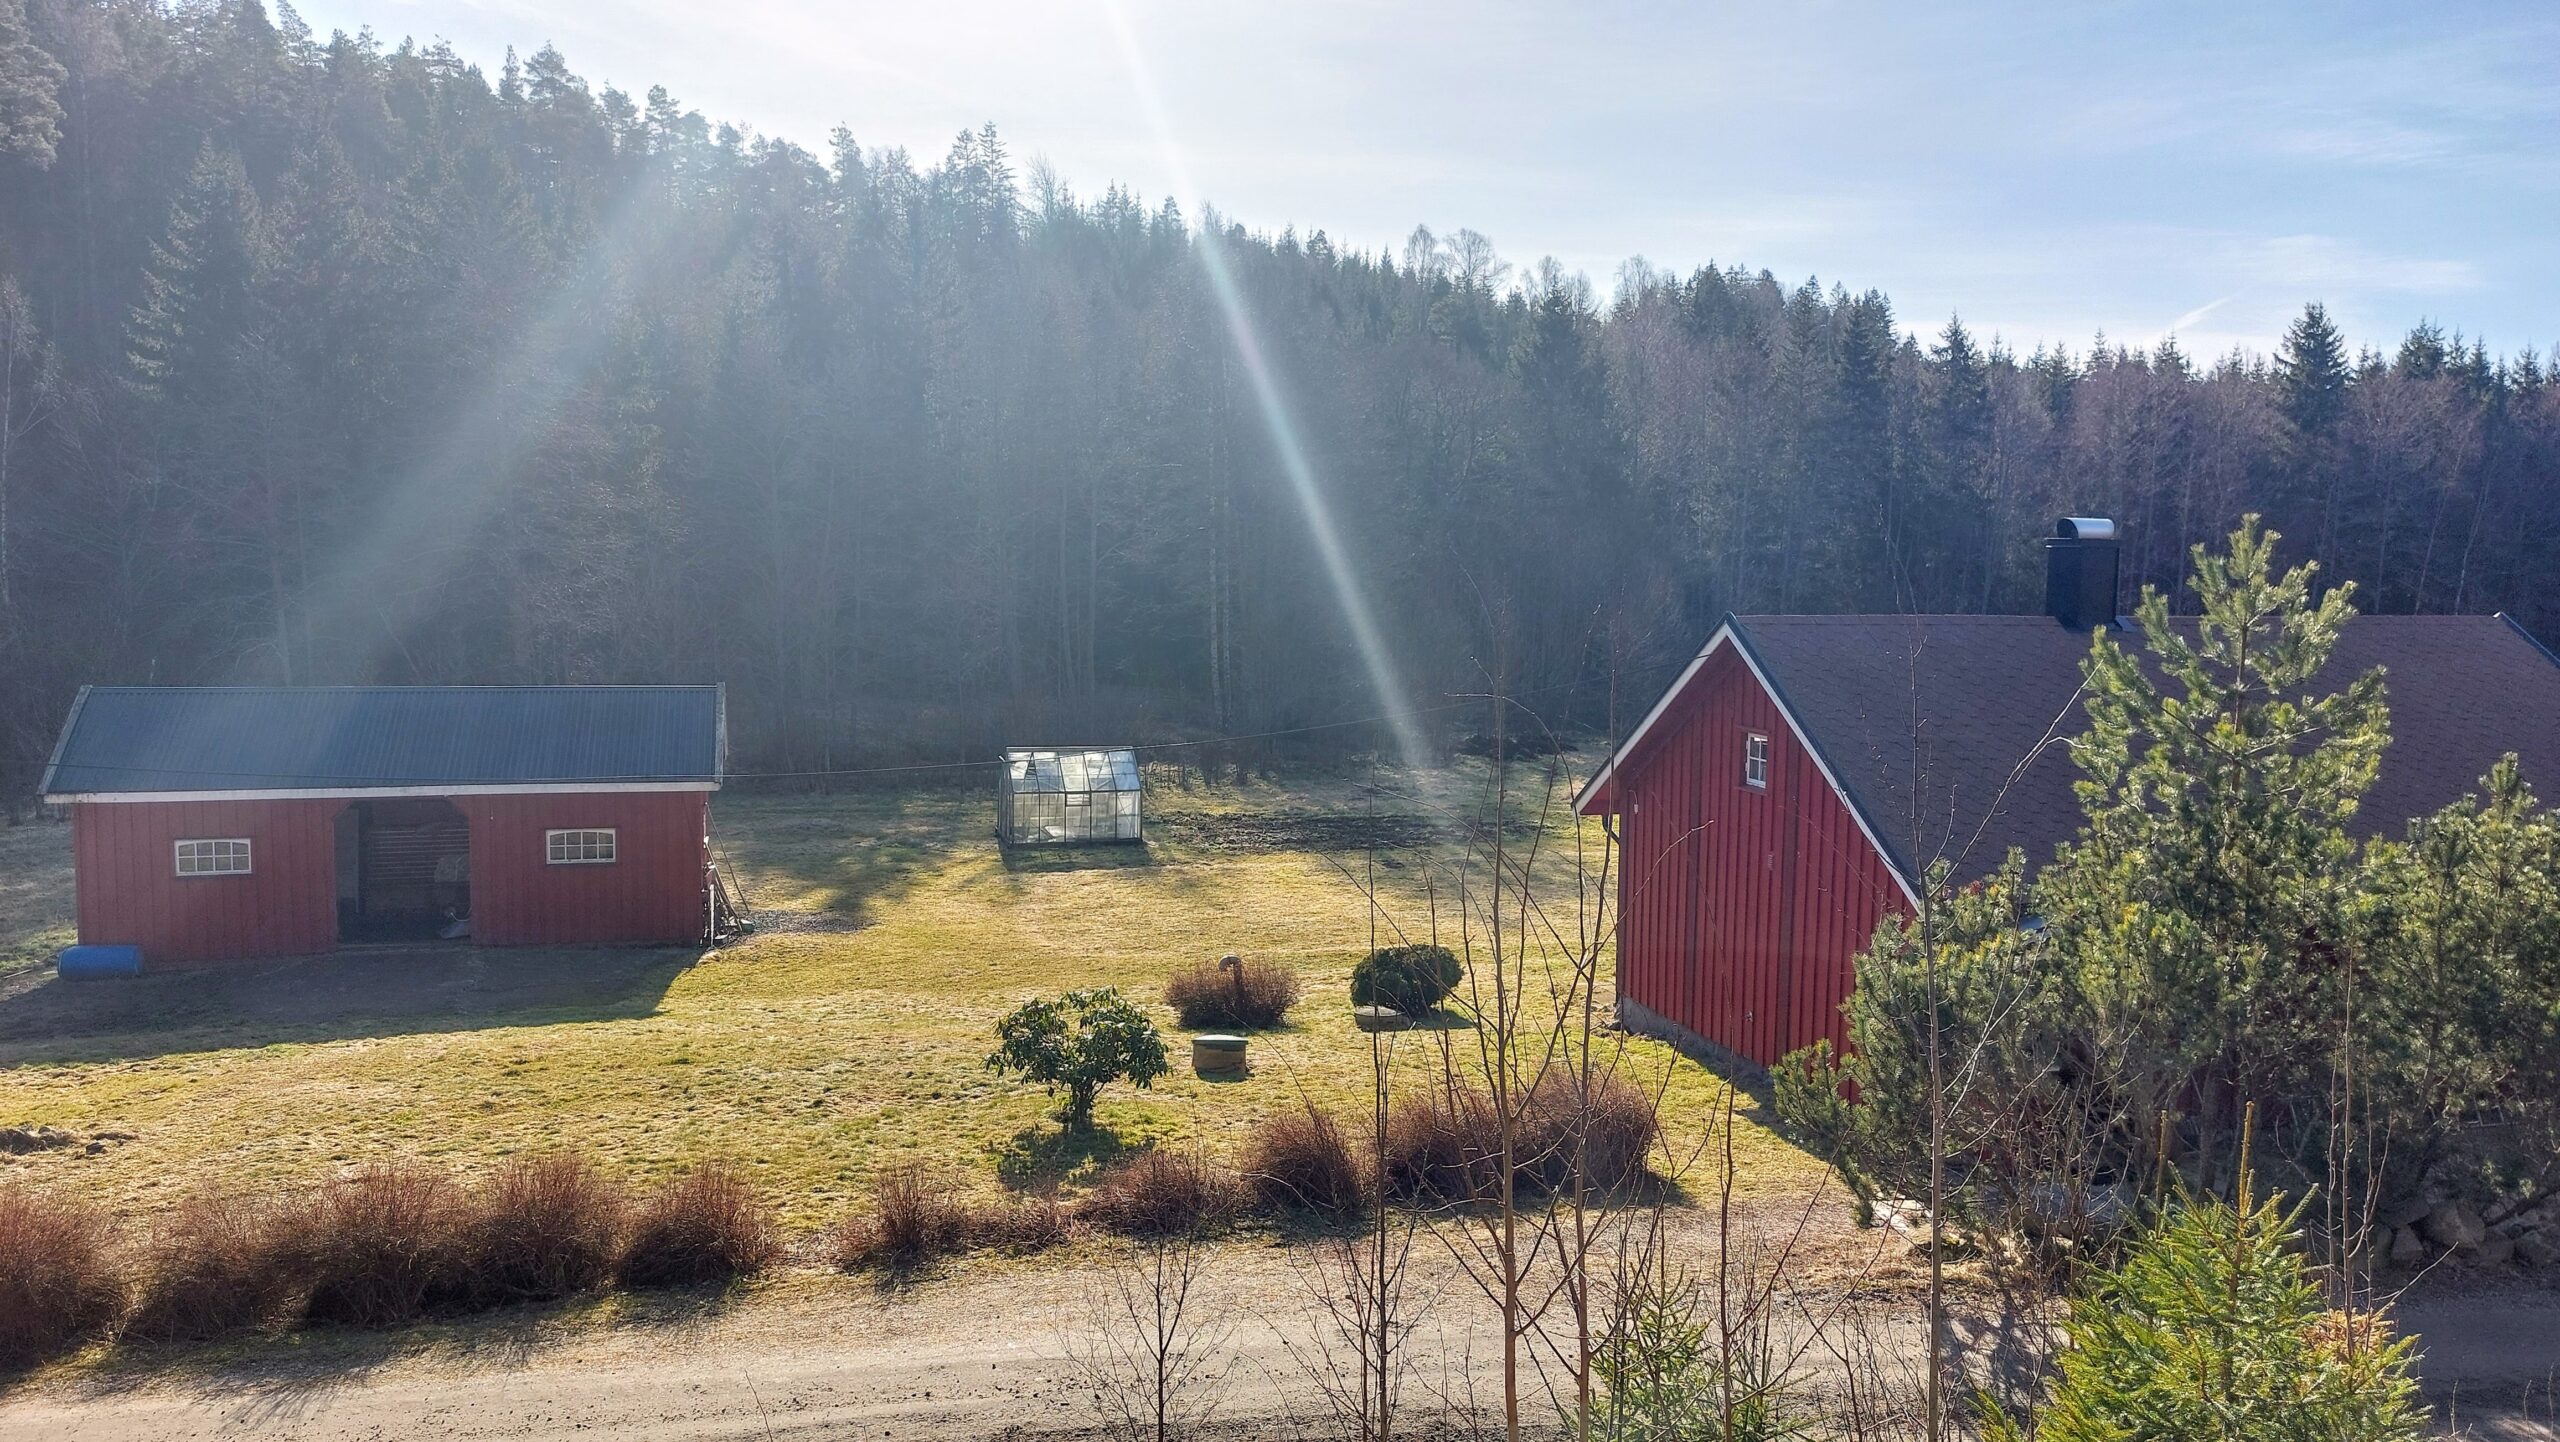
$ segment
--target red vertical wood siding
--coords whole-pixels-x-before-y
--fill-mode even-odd
[[[334,823],[346,803],[337,799],[80,803],[72,807],[78,931],[84,943],[135,945],[149,966],[241,958],[327,951],[336,941]],[[253,869],[246,875],[176,876],[174,846],[181,839],[248,838]]]
[[[78,931],[85,943],[136,945],[148,966],[324,952],[337,945],[335,825],[347,799],[78,803],[73,808]],[[451,799],[469,820],[475,939],[486,944],[688,943],[704,930],[708,855],[708,796],[702,791],[466,795]],[[252,871],[245,875],[179,877],[174,873],[176,841],[234,837],[252,841]],[[613,828],[619,859],[607,865],[548,865],[546,829]]]
[[[474,933],[480,942],[503,945],[694,941],[705,931],[708,799],[704,792],[604,792],[461,796],[453,799],[470,820]],[[608,828],[617,831],[617,860],[610,864],[552,865],[547,862],[546,830]]]
[[[1728,643],[1703,665],[1613,782],[1622,830],[1620,995],[1762,1066],[1819,1039],[1846,1044],[1840,1008],[1852,981],[1852,962],[1884,915],[1907,907],[1893,874],[1734,646]],[[1769,785],[1760,790],[1744,783],[1745,738],[1755,732],[1769,737]]]

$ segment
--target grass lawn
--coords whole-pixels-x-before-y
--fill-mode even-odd
[[[1369,910],[1356,884],[1365,799],[1357,781],[1330,779],[1181,789],[1155,776],[1148,847],[1039,855],[1009,867],[992,842],[992,801],[975,787],[816,798],[719,797],[714,831],[766,929],[719,952],[475,950],[359,954],[73,985],[27,963],[69,939],[68,827],[22,827],[0,838],[0,1125],[39,1124],[132,1139],[0,1160],[0,1175],[33,1178],[148,1213],[200,1184],[302,1181],[354,1163],[416,1156],[472,1171],[510,1153],[578,1144],[643,1182],[714,1155],[752,1166],[796,1225],[813,1226],[847,1211],[880,1167],[920,1160],[977,1189],[1082,1183],[1112,1151],[1182,1138],[1231,1151],[1254,1118],[1307,1098],[1365,1115],[1370,1044],[1347,1015],[1348,972],[1369,943]],[[1209,1084],[1179,1069],[1150,1092],[1106,1091],[1091,1142],[1064,1139],[1041,1092],[985,1070],[995,1019],[1032,994],[1116,984],[1155,1008],[1182,1064],[1188,1048],[1157,1001],[1169,970],[1231,950],[1295,964],[1308,985],[1292,1027],[1256,1038],[1251,1080]],[[1700,1136],[1723,1091],[1714,1074],[1649,1042],[1629,1053],[1640,1080],[1666,1078],[1674,1136]],[[1374,802],[1407,841],[1486,783],[1480,765],[1392,782],[1415,799]],[[1749,1123],[1737,1137],[1746,1187],[1791,1186],[1819,1173],[1816,1162]],[[1427,931],[1426,847],[1377,872],[1388,911],[1411,932]],[[1470,1046],[1466,1032],[1404,1034],[1396,1066],[1417,1083],[1440,1040]],[[1558,865],[1550,902],[1570,902]]]

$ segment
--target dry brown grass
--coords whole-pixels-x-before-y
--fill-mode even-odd
[[[466,1281],[469,1211],[466,1195],[449,1174],[420,1164],[373,1165],[322,1190],[309,1222],[307,1254],[310,1288],[303,1312],[313,1321],[371,1328],[399,1326],[419,1319],[432,1307],[456,1301]]]
[[[1195,1147],[1151,1148],[1107,1169],[1080,1209],[1084,1218],[1107,1230],[1134,1237],[1168,1237],[1212,1233],[1231,1225],[1247,1207],[1248,1191],[1242,1178]]]
[[[203,1340],[276,1324],[302,1308],[307,1290],[318,1209],[312,1196],[252,1195],[221,1191],[196,1194],[183,1201],[156,1225],[148,1245],[140,1296],[123,1334],[142,1340]]]
[[[722,1281],[761,1273],[782,1255],[779,1224],[771,1206],[745,1177],[726,1164],[704,1163],[662,1187],[639,1206],[618,1270],[620,1284],[636,1288],[683,1286]]]
[[[1263,1029],[1280,1025],[1300,995],[1301,985],[1297,971],[1281,963],[1247,959],[1231,970],[1214,961],[1175,972],[1165,987],[1165,1000],[1183,1027],[1195,1030],[1213,1028]]]
[[[465,1285],[470,1301],[486,1306],[555,1298],[599,1288],[611,1280],[619,1258],[623,1229],[632,1205],[627,1192],[580,1152],[564,1152],[510,1159],[477,1189],[469,1217]]]
[[[60,1355],[111,1330],[125,1309],[129,1290],[114,1255],[112,1234],[104,1216],[93,1207],[19,1185],[0,1186],[0,1365],[22,1366]]]
[[[1365,1209],[1372,1190],[1366,1164],[1332,1117],[1310,1105],[1303,1112],[1278,1114],[1261,1122],[1248,1139],[1243,1172],[1264,1204],[1275,1209],[1312,1212],[1331,1217],[1352,1216]]]

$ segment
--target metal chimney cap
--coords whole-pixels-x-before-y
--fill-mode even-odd
[[[2054,539],[2085,541],[2114,541],[2119,539],[2116,523],[2110,518],[2065,516],[2057,519],[2054,532]]]

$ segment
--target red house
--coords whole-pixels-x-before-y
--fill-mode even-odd
[[[347,944],[431,940],[499,945],[698,942],[708,934],[715,891],[710,874],[708,796],[723,780],[724,696],[719,687],[83,688],[42,781],[46,799],[71,808],[80,943],[138,948],[146,966],[313,953]]]
[[[2067,742],[2087,725],[2078,688],[2094,629],[2129,630],[2116,611],[2117,541],[2110,521],[2069,518],[2049,542],[2046,615],[1730,616],[1576,798],[1582,814],[1615,816],[1621,844],[1618,1016],[1630,1029],[1713,1045],[1762,1066],[1819,1039],[1840,1046],[1853,960],[1882,918],[1914,909],[1921,876],[1943,860],[1958,885],[1993,872],[2013,846],[2039,865],[2076,834],[2081,818]],[[2370,832],[2394,831],[2466,793],[2505,752],[2517,753],[2527,778],[2560,790],[2560,661],[2505,616],[2361,616],[2347,625],[2330,666],[2340,679],[2384,667],[2394,736],[2359,818]]]

